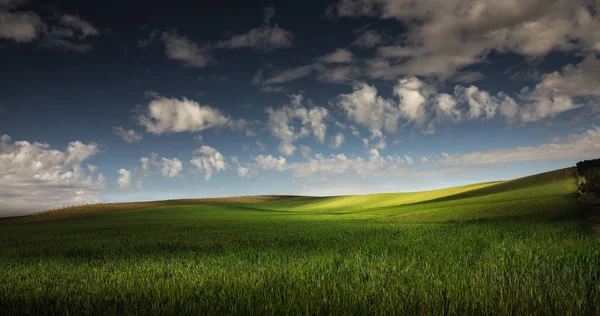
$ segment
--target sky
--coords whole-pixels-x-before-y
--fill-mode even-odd
[[[427,190],[479,182],[509,179],[570,166],[581,160],[600,157],[600,0],[573,0],[353,0],[285,2],[269,1],[74,1],[0,0],[0,216],[21,215],[65,206],[105,202],[270,194],[336,195]]]

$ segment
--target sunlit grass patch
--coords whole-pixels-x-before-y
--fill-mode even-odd
[[[591,231],[579,222],[575,193],[577,189],[572,168],[521,179],[426,192],[322,198],[297,197],[243,204],[163,206],[57,221],[0,225],[0,272],[0,314],[214,314],[447,314],[596,314],[600,312],[600,243]]]

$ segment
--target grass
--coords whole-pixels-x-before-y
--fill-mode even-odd
[[[317,198],[309,197],[289,197],[253,203],[233,204],[163,206],[53,221],[0,225],[0,314],[219,314],[228,313],[249,315],[280,314],[594,314],[600,313],[600,243],[592,232],[579,221],[576,197],[577,186],[574,169],[570,168],[510,181],[474,185],[426,192]]]

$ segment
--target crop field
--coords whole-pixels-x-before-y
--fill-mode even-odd
[[[73,218],[36,222],[0,222],[0,315],[35,314],[209,314],[277,315],[288,314],[494,314],[547,314],[572,315],[600,313],[600,240],[580,219],[576,195],[577,185],[574,167],[514,180],[479,184],[425,192],[333,197],[284,197],[199,205],[166,205]]]

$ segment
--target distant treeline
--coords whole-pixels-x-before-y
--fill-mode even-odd
[[[591,160],[586,160],[576,163],[578,174],[584,177],[585,181],[580,184],[580,191],[584,193],[595,193],[596,195],[600,195],[600,159],[595,159]]]

